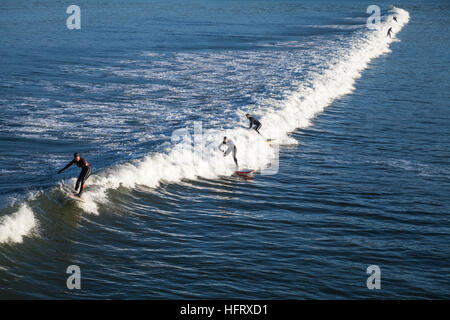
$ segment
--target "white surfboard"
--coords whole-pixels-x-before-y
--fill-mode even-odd
[[[81,198],[81,197],[68,193],[66,196],[66,197],[68,200],[72,200],[76,201],[85,202],[84,199]]]

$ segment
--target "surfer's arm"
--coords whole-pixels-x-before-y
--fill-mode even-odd
[[[249,119],[250,123],[250,125],[248,129],[251,129],[253,125],[253,119]]]
[[[71,162],[67,164],[64,168],[58,171],[58,174],[62,173],[62,172],[71,166],[74,162],[73,159]]]

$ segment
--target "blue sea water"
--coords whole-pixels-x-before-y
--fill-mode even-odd
[[[70,30],[66,28],[67,4],[61,1],[4,1],[0,4],[0,298],[176,299],[193,298],[330,299],[363,299],[450,298],[449,267],[450,150],[449,1],[400,0],[395,7],[381,1],[382,24],[378,31],[366,28],[368,1],[270,1],[180,1],[76,1],[81,10],[81,30]],[[83,202],[67,201],[67,190],[72,187],[80,170],[72,167],[59,176],[56,172],[69,162],[76,150],[92,164],[94,173],[87,182]],[[224,134],[235,140],[240,166],[258,170],[250,181],[233,176],[233,161],[216,150]],[[66,268],[74,264],[81,268],[82,290],[68,290]],[[381,290],[369,290],[366,284],[370,264],[381,268]],[[272,144],[248,129],[247,111],[262,121],[262,136],[274,139]],[[394,30],[393,40],[385,36],[389,26]]]

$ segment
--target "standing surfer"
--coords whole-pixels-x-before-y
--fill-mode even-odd
[[[246,117],[250,122],[249,130],[250,129],[253,127],[253,129],[259,134],[260,134],[259,129],[261,128],[262,124],[255,118],[251,116],[247,112]]]
[[[236,168],[238,168],[238,162],[236,157],[237,149],[235,145],[231,139],[227,139],[227,137],[224,137],[223,141],[220,145],[218,149],[224,153],[224,157],[231,153],[232,151],[233,155],[233,158],[236,165]],[[225,151],[222,150],[223,145],[227,146],[227,150]]]
[[[392,28],[391,26],[388,30],[387,35],[388,36],[391,38]]]
[[[85,183],[87,179],[88,179],[92,172],[92,169],[89,163],[77,153],[74,154],[74,159],[69,163],[62,169],[58,171],[58,174],[62,173],[62,172],[68,168],[73,164],[75,164],[82,169],[75,186],[75,190],[74,194],[80,198],[85,187]],[[80,187],[80,190],[78,194],[76,194],[76,193]]]

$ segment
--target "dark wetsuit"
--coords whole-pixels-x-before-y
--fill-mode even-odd
[[[249,129],[250,129],[254,126],[255,126],[254,128],[257,133],[260,134],[259,132],[259,128],[260,129],[262,125],[258,120],[253,117],[249,117],[248,120],[250,121],[250,125]]]
[[[388,36],[391,38],[392,28],[391,26],[388,30],[387,35]]]
[[[79,161],[73,160],[57,173],[61,173],[75,163],[78,167],[82,168],[81,172],[77,180],[75,188],[75,191],[77,191],[81,184],[80,192],[79,190],[78,196],[82,196],[81,195],[84,189],[86,180],[88,179],[92,172],[92,169],[90,165],[85,159],[81,158],[80,159]]]

